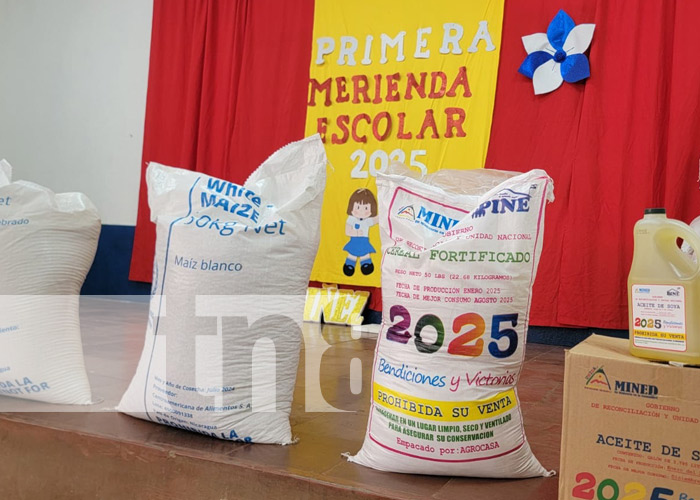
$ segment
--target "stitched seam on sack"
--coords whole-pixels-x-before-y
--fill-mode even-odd
[[[192,212],[192,193],[195,187],[201,178],[199,176],[192,185],[189,192],[188,197],[189,208],[187,214],[172,221],[169,227],[168,237],[166,245],[165,259],[161,284],[159,308],[155,326],[153,332],[153,340],[151,348],[151,352],[144,385],[144,411],[149,419],[149,420],[153,421],[147,407],[147,393],[149,385],[148,384],[155,346],[160,320],[160,314],[162,309],[163,293],[167,271],[168,257],[173,226],[178,222],[190,216]]]

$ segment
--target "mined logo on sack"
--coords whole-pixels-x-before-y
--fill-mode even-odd
[[[606,392],[613,392],[617,394],[657,399],[659,391],[658,387],[654,385],[620,380],[614,380],[614,389],[602,367],[599,368],[593,367],[586,377],[585,388]]]
[[[409,219],[407,220],[415,221],[415,210],[413,206],[412,205],[408,205],[403,207],[398,210],[397,215],[398,218]]]
[[[472,218],[483,217],[488,213],[497,214],[520,212],[528,212],[530,208],[529,203],[532,195],[519,192],[507,188],[500,191],[492,198],[482,203],[472,215]],[[531,193],[537,187],[533,185],[530,188]]]
[[[428,210],[425,207],[421,206],[415,221],[420,223],[425,227],[435,232],[443,234],[457,224],[460,221],[434,211]]]

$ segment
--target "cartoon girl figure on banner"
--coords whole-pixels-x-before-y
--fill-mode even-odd
[[[361,272],[365,275],[371,274],[374,269],[370,254],[377,252],[369,240],[369,228],[378,223],[377,216],[377,201],[373,193],[368,188],[359,188],[350,197],[347,211],[348,217],[346,222],[345,233],[350,237],[350,241],[343,248],[348,254],[342,270],[347,277],[354,274],[357,261],[359,259]]]

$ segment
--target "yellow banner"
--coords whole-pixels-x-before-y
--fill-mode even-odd
[[[513,389],[502,392],[491,398],[481,400],[460,402],[456,401],[442,401],[419,398],[397,392],[374,382],[373,397],[374,402],[390,410],[416,418],[436,421],[451,422],[481,420],[498,416],[517,407],[517,399]]]
[[[423,173],[436,171],[443,168],[470,169],[483,168],[490,134],[502,29],[503,0],[437,1],[428,3],[416,0],[355,1],[316,0],[306,126],[306,135],[321,133],[330,163],[322,218],[321,243],[311,278],[316,281],[371,286],[380,286],[379,255],[381,250],[376,217],[376,173],[385,169],[391,161],[399,161]]]

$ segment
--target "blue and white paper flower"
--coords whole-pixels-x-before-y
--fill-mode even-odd
[[[550,92],[560,87],[563,81],[571,83],[590,77],[590,69],[587,57],[583,53],[589,48],[595,27],[594,23],[576,25],[571,17],[561,9],[548,26],[547,33],[535,33],[521,38],[528,55],[521,65],[518,71],[522,74],[533,80],[534,93],[538,95]]]

